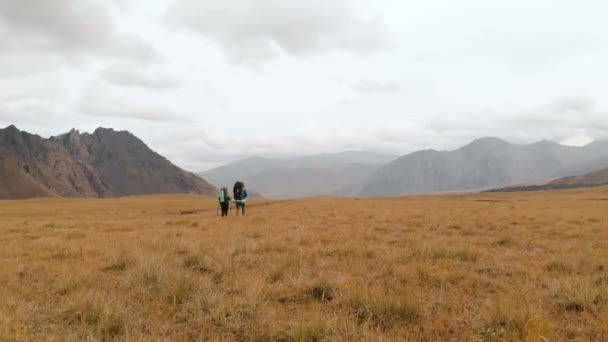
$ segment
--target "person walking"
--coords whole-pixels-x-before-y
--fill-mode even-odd
[[[245,215],[245,210],[246,202],[248,195],[244,182],[238,181],[234,185],[233,189],[234,201],[236,205],[236,213],[237,217],[239,214],[239,210],[241,211],[242,215]]]

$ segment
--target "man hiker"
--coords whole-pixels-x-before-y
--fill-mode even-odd
[[[236,204],[236,214],[238,217],[239,211],[240,208],[242,215],[245,215],[245,208],[246,202],[248,195],[244,182],[238,181],[237,181],[234,186],[233,191],[234,198],[233,200]]]
[[[231,199],[228,192],[228,189],[224,187],[225,188],[221,188],[218,197],[219,204],[221,209],[221,216],[223,217],[228,216],[228,213]]]

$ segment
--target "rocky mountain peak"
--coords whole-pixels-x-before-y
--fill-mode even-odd
[[[78,130],[74,129],[72,129],[64,136],[65,142],[70,145],[76,145],[80,143],[80,134]]]
[[[0,129],[0,131],[13,132],[20,132],[20,131],[15,125],[11,125],[9,126],[4,129]]]
[[[510,145],[509,143],[499,138],[493,137],[486,137],[478,139],[473,141],[467,145],[462,148],[472,150],[470,149],[480,150],[493,149],[505,147]]]
[[[19,130],[16,126],[10,125],[4,129],[0,129],[0,144],[5,145],[22,146],[25,144],[24,133]]]

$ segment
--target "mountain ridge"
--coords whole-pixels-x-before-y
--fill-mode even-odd
[[[527,145],[512,144],[499,138],[488,137],[477,139],[462,147],[451,151],[421,150],[402,156],[380,168],[370,176],[359,194],[361,196],[394,196],[417,193],[481,190],[510,184],[531,182],[587,172],[608,164],[608,140],[599,140],[582,147],[565,146],[546,140]]]
[[[128,131],[118,131],[100,127],[91,134],[83,133],[73,129],[66,133],[46,139],[34,134],[19,130],[16,126],[12,125],[0,130],[0,157],[3,161],[3,176],[0,180],[0,199],[42,197],[51,195],[65,197],[113,197],[160,193],[194,193],[214,196],[216,189],[212,185],[195,175],[179,168],[164,157],[153,151],[141,140]],[[22,184],[22,192],[14,184]]]

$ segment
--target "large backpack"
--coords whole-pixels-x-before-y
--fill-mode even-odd
[[[227,202],[229,197],[228,196],[228,192],[227,188],[223,187],[225,188],[221,188],[219,194],[218,199],[220,203],[222,203]]]
[[[239,201],[243,199],[243,190],[244,186],[242,182],[238,181],[237,181],[234,186],[233,190],[234,200]]]

